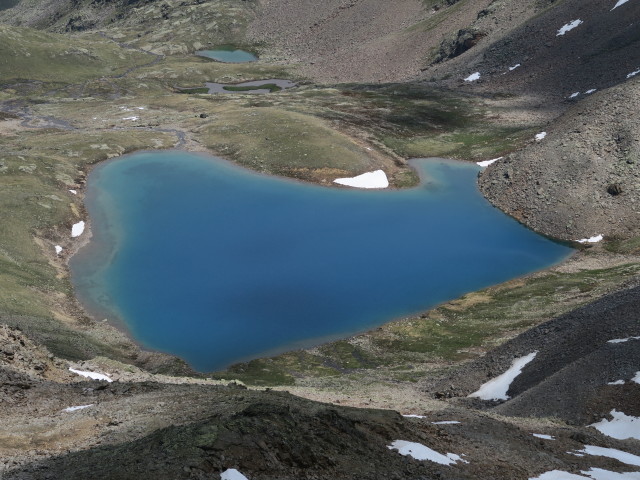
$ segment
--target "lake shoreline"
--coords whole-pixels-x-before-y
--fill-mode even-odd
[[[291,351],[292,348],[296,350],[302,349],[315,348],[328,342],[340,341],[354,336],[358,336],[370,331],[375,330],[379,326],[374,326],[356,330],[346,336],[339,334],[330,334],[325,341],[324,336],[319,338],[314,337],[301,342],[294,342],[294,344],[283,347],[279,347],[274,350],[265,352],[265,356],[271,356],[273,352],[283,353]],[[143,346],[131,336],[124,321],[111,319],[109,322],[111,326],[127,336],[141,349],[148,352],[159,352],[163,354],[161,350],[155,349],[150,349]],[[221,161],[226,165],[239,171],[245,171],[267,177],[273,177],[272,175],[268,175],[253,171],[238,165],[234,162],[218,157],[216,157],[216,161]],[[91,222],[88,220],[87,225],[88,229],[76,246],[74,253],[89,243],[92,235],[91,226]],[[445,163],[449,163],[459,165],[467,165],[477,171],[477,166],[471,163],[445,159]],[[309,186],[310,182],[301,181],[297,179],[291,179],[280,177],[275,178],[294,184],[305,184]],[[384,324],[399,321],[412,315],[403,314],[392,318]],[[90,308],[84,308],[91,318],[97,320],[96,315]],[[211,155],[200,152],[194,152],[199,156],[203,158],[211,158]],[[421,175],[421,185],[428,181],[428,177]],[[122,156],[106,160],[122,160],[127,156]],[[104,165],[104,161],[91,166],[91,170],[99,165]],[[148,151],[134,152],[139,154],[145,152],[152,153],[157,151],[152,150]],[[184,150],[169,149],[168,151],[184,152]],[[80,193],[83,199],[86,192],[83,189]],[[420,309],[413,313],[418,314],[424,311]],[[338,188],[337,191],[344,189]],[[70,259],[69,255],[66,262]],[[168,150],[159,150],[159,152]],[[326,187],[326,185],[317,185],[322,186]],[[96,321],[97,324],[102,322]]]

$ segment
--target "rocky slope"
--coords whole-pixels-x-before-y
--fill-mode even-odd
[[[510,155],[490,166],[480,177],[480,189],[493,203],[533,229],[558,238],[577,240],[602,234],[627,238],[640,235],[640,125],[636,118],[640,107],[640,79],[630,78],[625,83],[594,94],[573,106],[556,122],[547,129],[547,136],[539,141],[534,141],[526,148]]]
[[[489,2],[485,9],[477,9],[477,18],[466,27],[454,33],[448,43],[443,42],[439,57],[448,61],[434,63],[425,72],[426,77],[441,81],[453,87],[494,94],[499,92],[523,95],[545,100],[543,108],[564,101],[575,92],[581,92],[576,98],[581,99],[588,90],[606,88],[625,81],[627,74],[640,68],[637,52],[640,39],[634,20],[640,17],[640,6],[635,2],[626,2],[615,8],[616,0],[584,1],[578,0],[522,2],[501,0]],[[474,45],[455,56],[456,51],[464,41]],[[476,81],[462,81],[476,71],[481,77]]]
[[[511,399],[494,407],[499,414],[532,417],[554,417],[576,425],[587,425],[607,416],[613,408],[634,416],[640,415],[640,384],[632,381],[640,365],[640,320],[640,287],[636,278],[627,288],[533,328],[496,348],[481,358],[464,366],[441,383],[429,387],[433,391],[448,391],[447,396],[462,398],[477,390],[481,384],[507,370],[514,359],[537,352],[535,358],[526,365],[510,385],[507,394]],[[464,403],[478,403],[467,398]]]

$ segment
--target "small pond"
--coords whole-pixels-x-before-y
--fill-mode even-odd
[[[230,46],[220,46],[210,50],[203,50],[195,52],[196,55],[206,57],[220,62],[229,63],[244,63],[253,62],[258,60],[257,56],[249,52]]]
[[[437,159],[419,160],[413,163],[425,180],[418,188],[396,191],[369,191],[329,188],[257,174],[213,157],[176,151],[141,152],[99,165],[89,176],[85,202],[91,218],[93,238],[70,262],[73,282],[79,298],[97,317],[119,322],[144,346],[178,355],[202,372],[219,369],[236,362],[347,336],[372,328],[396,318],[415,313],[469,292],[540,269],[563,260],[572,250],[534,233],[491,206],[476,189],[477,165]]]

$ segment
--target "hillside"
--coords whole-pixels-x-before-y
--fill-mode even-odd
[[[501,415],[528,417],[551,417],[561,419],[575,425],[587,425],[606,417],[611,410],[618,410],[634,416],[640,415],[640,384],[631,380],[635,376],[640,359],[637,338],[640,334],[640,290],[635,279],[633,283],[620,291],[546,322],[504,343],[481,358],[468,364],[446,380],[446,385],[452,385],[451,396],[462,398],[477,390],[487,380],[508,369],[513,359],[537,352],[534,359],[526,365],[510,385],[507,393],[510,399],[492,408]]]
[[[543,108],[559,103],[568,104],[582,98],[589,89],[601,90],[626,81],[628,73],[639,69],[637,51],[640,40],[637,29],[631,20],[640,17],[640,7],[635,1],[625,2],[614,8],[618,2],[613,0],[602,2],[565,0],[540,2],[490,2],[486,9],[478,10],[477,18],[458,34],[458,43],[471,33],[479,39],[474,46],[445,62],[435,63],[424,73],[451,86],[489,93],[506,93],[531,96],[535,99],[546,99]],[[480,80],[467,82],[462,81],[475,71],[480,73]],[[568,99],[574,92],[580,92],[578,96]]]
[[[578,480],[636,479],[640,474],[640,383],[640,174],[640,109],[639,0],[326,0],[0,0],[0,400],[0,478],[5,479],[150,479],[293,480],[552,479],[551,470]],[[603,235],[601,242],[572,243],[578,250],[561,264],[475,292],[350,338],[241,363],[219,372],[195,372],[181,359],[145,349],[109,320],[90,315],[76,297],[67,262],[89,238],[91,226],[84,204],[88,176],[96,164],[135,151],[173,148],[218,155],[248,169],[330,187],[334,179],[382,169],[393,188],[410,188],[419,182],[407,159],[440,156],[474,162],[502,157],[479,174],[479,188],[494,205],[540,233],[571,241]],[[258,96],[243,92],[206,94],[205,83],[234,84],[264,79],[288,79],[295,87]],[[258,62],[241,64],[214,62],[193,52],[228,44],[256,53]],[[496,400],[468,396],[524,359],[529,359]],[[606,428],[623,424],[632,434],[613,437]],[[71,237],[72,226],[87,221],[86,236]],[[406,441],[418,459],[389,447]]]
[[[640,233],[640,127],[636,119],[640,106],[640,79],[631,78],[624,83],[602,92],[597,92],[574,105],[548,129],[546,137],[490,166],[481,176],[480,185],[486,196],[496,205],[530,227],[554,237],[575,240],[601,235],[625,238],[639,237]]]

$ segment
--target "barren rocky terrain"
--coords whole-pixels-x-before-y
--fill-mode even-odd
[[[636,116],[638,111],[640,86],[639,80],[632,78],[626,82],[601,93],[597,92],[573,106],[548,129],[546,137],[490,166],[483,174],[480,181],[482,191],[496,205],[532,228],[554,237],[572,240],[587,238],[601,234],[626,238],[638,236],[640,225],[640,131]]]

